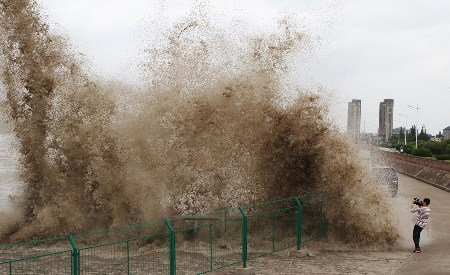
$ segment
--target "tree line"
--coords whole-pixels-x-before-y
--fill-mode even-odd
[[[435,137],[440,139],[439,141],[431,140],[431,136],[426,133],[425,127],[422,127],[420,131],[417,136],[417,150],[415,147],[416,135],[417,127],[413,125],[409,130],[405,133],[404,128],[401,128],[398,136],[392,136],[389,141],[396,149],[404,153],[424,157],[430,157],[435,158],[439,160],[450,160],[450,140],[443,140],[443,136],[441,132]],[[405,142],[405,135],[406,133],[406,145]]]

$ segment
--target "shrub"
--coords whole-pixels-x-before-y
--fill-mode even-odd
[[[418,140],[418,148],[427,148],[427,146],[428,142],[423,140]]]
[[[438,160],[450,160],[450,154],[445,154],[441,155],[437,155],[436,158]]]
[[[446,150],[446,144],[441,142],[430,142],[427,144],[427,148],[433,153],[431,154],[438,155],[443,155]]]
[[[410,145],[405,145],[404,148],[404,153],[409,154],[411,154],[413,151],[413,147]]]
[[[432,157],[432,155],[431,151],[426,148],[417,148],[417,149],[413,151],[413,155],[423,157]]]

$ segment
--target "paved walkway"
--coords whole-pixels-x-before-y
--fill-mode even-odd
[[[397,274],[450,274],[450,193],[438,189],[432,186],[425,184],[404,176],[399,179],[408,179],[406,183],[410,186],[402,191],[402,196],[411,197],[428,197],[432,200],[430,205],[431,215],[430,229],[432,237],[431,243],[423,245],[423,253],[415,254],[408,260],[407,264],[404,264]]]
[[[312,248],[313,256],[302,258],[287,258],[287,250],[276,254],[248,262],[248,266],[254,268],[256,274],[434,274],[450,274],[450,193],[446,192],[404,175],[399,175],[399,195],[392,202],[396,217],[403,239],[399,244],[388,251],[375,251],[353,250],[342,248],[330,248],[330,243],[306,244]],[[419,254],[411,252],[414,246],[412,239],[413,216],[408,210],[413,197],[429,197],[431,201],[431,219],[429,228],[423,231],[421,243],[423,252]],[[212,274],[235,274],[236,267],[216,271]]]

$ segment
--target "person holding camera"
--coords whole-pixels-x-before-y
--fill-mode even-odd
[[[425,228],[428,223],[428,220],[430,216],[430,208],[428,207],[430,203],[430,199],[428,198],[424,198],[422,202],[418,198],[414,198],[411,207],[411,212],[414,213],[418,213],[418,216],[414,226],[413,233],[413,239],[415,246],[415,248],[413,252],[418,253],[422,252],[419,244],[421,231]],[[415,207],[415,205],[417,206],[419,207]]]

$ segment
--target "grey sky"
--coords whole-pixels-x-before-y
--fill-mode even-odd
[[[269,24],[286,12],[298,14],[299,21],[305,24],[309,35],[321,37],[321,45],[301,66],[300,84],[310,89],[322,84],[335,94],[336,102],[332,108],[332,115],[344,131],[346,126],[347,102],[355,98],[362,100],[362,130],[369,132],[376,132],[378,125],[378,104],[386,98],[394,98],[394,127],[405,126],[405,118],[397,114],[408,114],[408,127],[416,123],[416,110],[405,105],[419,106],[418,126],[425,125],[428,133],[435,134],[450,125],[450,7],[450,1],[389,1],[385,0],[323,1],[255,1],[210,1],[209,5],[221,21],[231,18],[247,21],[256,27]],[[122,77],[126,80],[133,80],[138,73],[135,66],[144,47],[143,36],[150,23],[162,16],[173,22],[189,13],[190,1],[157,1],[79,0],[75,1],[41,0],[42,5],[50,20],[58,25],[61,32],[67,34],[73,45],[86,54],[86,58],[92,65],[92,70],[109,76]]]

